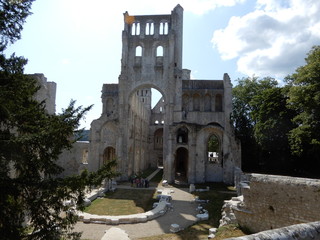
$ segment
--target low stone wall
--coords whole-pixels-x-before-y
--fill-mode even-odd
[[[79,217],[79,221],[86,223],[108,224],[109,225],[127,224],[138,223],[143,223],[154,219],[165,214],[168,211],[166,210],[172,206],[170,202],[172,198],[171,195],[171,190],[167,189],[162,190],[158,190],[161,194],[159,197],[159,201],[156,207],[149,211],[142,213],[127,215],[112,216],[106,215],[97,215],[79,211],[77,214]],[[99,190],[93,191],[86,197],[91,201],[92,201],[103,193],[103,189]]]
[[[165,214],[167,210],[168,206],[166,201],[162,201],[153,209],[147,212],[143,213],[127,215],[114,216],[100,215],[96,215],[80,212],[82,213],[78,213],[79,219],[81,221],[85,223],[109,224],[112,225],[124,224],[137,223],[141,223],[149,221],[154,219]]]
[[[320,222],[314,222],[310,223],[302,224],[290,225],[292,226],[277,229],[260,232],[259,233],[241,237],[225,239],[228,240],[267,240],[265,239],[272,240],[280,240],[278,239],[285,240],[313,240],[320,239]]]
[[[233,209],[236,218],[240,226],[246,228],[250,231],[255,233],[271,229],[279,228],[301,223],[320,221],[320,180],[314,179],[298,178],[282,176],[255,174],[250,174],[247,176],[248,182],[240,183],[243,196],[243,201],[237,204]]]

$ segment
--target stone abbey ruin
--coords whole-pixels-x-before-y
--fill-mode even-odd
[[[182,52],[183,8],[178,4],[170,15],[154,15],[132,16],[125,12],[124,17],[124,29],[122,33],[122,48],[121,71],[118,84],[104,84],[102,88],[102,97],[103,109],[100,117],[91,123],[90,142],[78,142],[71,153],[67,153],[62,157],[61,161],[66,169],[66,174],[79,173],[84,167],[94,172],[105,163],[113,159],[117,159],[117,170],[122,173],[121,180],[126,180],[132,175],[151,167],[163,166],[165,179],[169,182],[178,180],[190,183],[196,183],[210,181],[232,183],[234,179],[234,168],[241,166],[240,148],[234,137],[230,121],[230,114],[232,109],[231,96],[232,86],[228,75],[224,74],[222,80],[190,80],[190,70],[182,69]],[[151,88],[158,90],[162,96],[158,103],[152,108],[151,103],[152,94]]]
[[[95,171],[108,161],[116,159],[118,171],[123,175],[117,180],[127,180],[130,176],[151,167],[163,166],[165,179],[170,183],[177,181],[188,183],[221,182],[236,185],[239,197],[227,201],[223,208],[222,223],[235,222],[257,234],[232,239],[320,239],[320,180],[258,174],[242,174],[241,169],[241,152],[240,145],[235,139],[230,122],[230,114],[232,110],[231,95],[232,86],[228,74],[224,74],[222,80],[190,80],[190,70],[182,69],[182,50],[183,8],[178,4],[169,15],[150,15],[134,16],[124,13],[124,28],[122,32],[122,48],[121,71],[118,84],[103,84],[101,98],[103,105],[101,116],[91,123],[89,142],[76,142],[72,150],[64,152],[59,160],[61,166],[65,168],[65,175],[78,174],[84,169]],[[56,84],[49,81],[41,74],[35,74],[42,86],[37,99],[41,100],[45,99],[49,113],[54,113]],[[155,106],[151,106],[152,88],[157,90],[163,95]]]

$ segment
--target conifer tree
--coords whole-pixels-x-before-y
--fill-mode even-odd
[[[77,220],[76,216],[68,211],[68,207],[63,204],[65,200],[74,200],[79,208],[82,209],[86,186],[99,185],[106,178],[111,178],[118,175],[114,172],[115,160],[109,163],[96,172],[83,172],[78,176],[63,178],[58,177],[64,170],[57,163],[58,156],[63,150],[71,148],[76,139],[72,137],[79,126],[79,121],[91,107],[76,107],[74,101],[59,115],[47,114],[45,103],[36,101],[34,96],[40,88],[37,81],[23,73],[24,67],[27,62],[25,58],[13,55],[6,59],[4,51],[8,45],[19,39],[23,24],[27,16],[31,14],[30,10],[33,0],[0,0],[0,131],[0,239],[73,239],[78,239],[81,234],[70,231]]]

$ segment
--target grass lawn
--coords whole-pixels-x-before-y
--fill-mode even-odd
[[[148,211],[152,209],[152,205],[155,200],[153,197],[154,193],[154,190],[141,189],[137,190],[133,189],[118,189],[114,192],[107,192],[104,198],[99,198],[93,201],[91,205],[85,208],[84,212],[92,214],[103,215],[112,215],[114,216],[141,213]]]
[[[195,192],[194,195],[204,200],[209,200],[209,203],[202,206],[209,212],[209,220],[198,222],[182,231],[176,233],[166,234],[138,239],[141,240],[201,240],[208,239],[209,229],[214,227],[218,229],[221,216],[221,211],[224,200],[229,200],[231,197],[236,196],[235,190],[220,183],[205,183],[207,184],[196,185],[196,188],[203,188],[210,187],[210,191],[206,192]],[[107,193],[105,198],[95,200],[90,206],[85,209],[85,212],[101,215],[124,215],[145,212],[151,209],[154,201],[155,203],[155,192],[147,189],[118,189],[113,193]],[[246,235],[236,226],[231,225],[219,228],[215,238],[215,240],[220,240],[231,237],[241,236]]]
[[[221,218],[221,211],[224,200],[228,200],[232,198],[230,197],[236,196],[236,192],[231,188],[220,183],[208,183],[204,184],[200,184],[196,185],[196,188],[204,188],[207,186],[211,187],[209,192],[195,192],[194,195],[204,200],[209,200],[208,204],[203,205],[205,209],[209,211],[209,220],[199,222],[189,227],[184,230],[174,234],[166,234],[138,239],[141,240],[201,240],[208,239],[209,229],[212,228],[218,228],[219,226],[219,221]],[[229,226],[219,228],[217,233],[214,239],[219,240],[231,237],[241,236],[246,235],[236,226],[231,225]]]

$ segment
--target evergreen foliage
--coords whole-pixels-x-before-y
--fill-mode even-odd
[[[64,149],[70,149],[77,139],[73,138],[74,132],[79,126],[79,121],[91,107],[75,107],[75,101],[71,101],[68,107],[59,115],[51,115],[47,113],[45,103],[36,101],[34,97],[40,87],[35,79],[22,73],[27,62],[25,58],[13,55],[7,58],[3,52],[8,44],[20,38],[20,33],[25,19],[30,13],[32,0],[0,0],[0,125],[0,239],[62,239],[62,237],[70,239],[78,239],[80,234],[71,231],[78,218],[69,211],[69,207],[64,205],[64,200],[73,200],[81,210],[86,189],[91,186],[100,184],[105,179],[109,179],[118,175],[114,170],[115,161],[111,161],[96,172],[83,171],[79,176],[73,176],[61,179],[58,175],[64,171],[57,163],[58,156]]]

